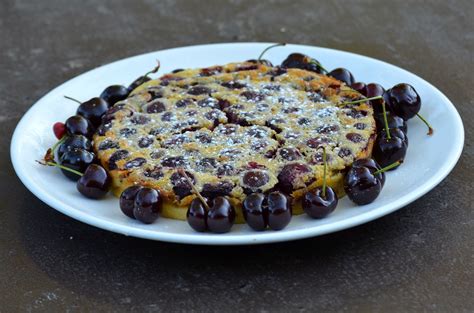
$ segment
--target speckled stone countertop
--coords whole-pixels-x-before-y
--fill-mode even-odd
[[[473,139],[474,99],[474,4],[471,0],[449,1],[233,1],[118,1],[2,0],[0,4],[0,205],[0,312],[88,312],[128,311],[143,312],[165,311],[266,312],[344,311],[351,312],[469,312],[474,310],[474,274]],[[286,41],[346,50],[380,59],[412,71],[434,84],[452,100],[464,120],[466,143],[460,161],[448,178],[428,194],[401,210],[372,222],[352,229],[321,237],[279,244],[244,247],[204,247],[162,243],[125,237],[88,226],[65,216],[44,204],[24,187],[14,173],[9,156],[10,137],[19,119],[34,102],[57,85],[85,71],[124,57],[166,48],[196,44],[235,41]]]

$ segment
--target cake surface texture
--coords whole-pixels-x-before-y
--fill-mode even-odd
[[[131,185],[138,184],[158,189],[164,198],[163,216],[184,220],[187,207],[195,196],[187,179],[178,170],[183,169],[204,197],[227,196],[235,206],[239,217],[241,204],[247,194],[254,192],[266,192],[277,189],[291,196],[296,203],[305,191],[321,185],[323,169],[323,147],[327,156],[327,181],[338,193],[342,193],[342,176],[355,159],[370,156],[376,129],[371,103],[343,104],[365,98],[343,83],[331,77],[300,69],[274,67],[252,62],[244,62],[206,68],[181,70],[143,84],[133,91],[128,98],[110,108],[94,137],[94,149],[100,161],[112,177],[115,196]],[[296,204],[294,214],[300,213]]]

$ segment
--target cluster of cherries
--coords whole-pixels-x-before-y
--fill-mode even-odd
[[[281,68],[299,68],[330,76],[342,81],[366,97],[363,99],[344,103],[341,105],[352,105],[369,100],[373,107],[378,132],[373,151],[373,159],[367,158],[354,161],[344,178],[344,189],[349,198],[358,205],[363,205],[371,203],[378,197],[385,183],[385,172],[397,168],[404,160],[408,146],[407,127],[406,121],[416,115],[429,127],[428,135],[432,134],[433,130],[427,121],[418,113],[421,107],[421,99],[415,89],[409,84],[398,84],[388,90],[376,83],[367,84],[355,81],[354,77],[348,69],[338,68],[329,72],[315,59],[300,53],[292,53],[281,63]],[[266,194],[260,193],[252,193],[246,196],[242,204],[242,213],[247,224],[253,229],[259,231],[267,229],[280,230],[287,226],[291,219],[292,215],[291,205],[292,199],[280,190],[274,190]],[[226,232],[230,230],[235,219],[235,210],[225,197],[217,197],[212,202],[202,197],[194,187],[191,180],[187,180],[198,197],[193,200],[187,211],[187,220],[190,226],[197,231]],[[332,188],[326,185],[326,152],[323,147],[323,162],[324,170],[322,186],[304,193],[301,204],[305,213],[312,218],[317,219],[325,217],[335,210],[339,199]],[[272,66],[268,60],[261,60],[261,55],[258,60],[250,60]],[[217,219],[215,212],[220,212]],[[221,226],[216,229],[216,224]]]
[[[368,98],[371,102],[378,132],[372,153],[373,159],[356,160],[345,176],[344,187],[349,198],[358,205],[367,204],[375,200],[383,186],[385,180],[384,171],[396,169],[404,160],[408,148],[407,121],[415,116],[419,117],[428,127],[428,135],[433,135],[433,128],[419,112],[421,107],[421,99],[418,93],[411,85],[404,83],[398,84],[387,90],[377,83],[366,84],[361,82],[355,82],[353,75],[347,69],[337,68],[327,74],[342,81]]]
[[[98,199],[103,197],[108,193],[111,183],[110,177],[105,169],[99,164],[92,150],[92,137],[100,125],[108,118],[107,114],[114,104],[126,98],[135,88],[149,80],[148,75],[159,70],[159,63],[156,68],[135,80],[127,87],[120,85],[113,85],[105,88],[99,97],[94,97],[84,103],[72,98],[66,97],[68,99],[80,103],[76,114],[68,118],[64,123],[58,122],[53,125],[53,131],[55,135],[59,140],[52,148],[48,150],[44,158],[40,163],[46,165],[59,167],[66,177],[76,182],[76,186],[79,192],[85,196],[92,199]]]
[[[343,67],[329,72],[315,59],[299,53],[292,53],[284,60],[279,68],[298,68],[334,77],[361,93],[366,98],[340,104],[349,105],[370,101],[373,106],[378,132],[373,151],[373,159],[361,159],[354,161],[344,178],[344,189],[349,198],[358,205],[370,204],[377,198],[385,182],[385,171],[397,168],[404,160],[408,144],[406,121],[417,115],[428,127],[430,136],[433,131],[428,122],[418,113],[421,107],[421,100],[415,89],[407,84],[399,84],[387,90],[377,83],[366,84],[361,82],[356,82],[351,72]],[[68,118],[65,123],[57,122],[52,129],[59,140],[47,153],[41,164],[60,167],[66,177],[77,182],[77,190],[87,198],[98,199],[104,196],[110,189],[111,180],[106,170],[99,165],[92,150],[92,136],[100,125],[109,118],[108,113],[115,103],[124,99],[137,87],[151,79],[147,75],[158,72],[159,64],[153,70],[138,78],[127,87],[120,85],[109,86],[99,96],[82,103],[74,99],[65,97],[80,103],[75,115]],[[265,194],[256,192],[248,194],[242,204],[242,210],[245,221],[253,229],[259,231],[267,229],[280,230],[288,225],[292,217],[292,200],[283,184],[281,190],[277,188]],[[190,204],[186,214],[188,224],[196,231],[203,232],[224,233],[230,231],[235,221],[236,211],[227,197],[220,196],[210,199],[204,198],[183,169],[179,169],[179,174],[184,177],[197,197]],[[162,196],[158,190],[136,185],[124,190],[120,197],[120,207],[124,214],[147,224],[154,222],[159,216],[163,203]],[[323,147],[323,162],[324,170],[322,186],[305,192],[302,199],[302,208],[310,218],[320,219],[334,211],[338,202],[338,197],[332,188],[326,185],[326,152]],[[260,58],[270,48],[285,44],[276,44],[265,49],[257,60],[248,61],[272,66],[270,62]]]

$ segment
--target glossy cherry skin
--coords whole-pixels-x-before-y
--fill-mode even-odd
[[[110,177],[103,167],[96,164],[90,164],[87,168],[83,175],[77,182],[76,186],[78,191],[85,196],[92,199],[98,199],[104,197],[108,192],[110,188],[111,181]]]
[[[131,83],[127,88],[129,93],[130,93],[139,86],[151,80],[152,79],[147,76],[140,76]]]
[[[264,208],[263,204],[265,199],[264,194],[260,193],[252,193],[245,198],[243,202],[242,212],[245,220],[248,225],[253,229],[259,231],[266,229],[268,222],[268,209]]]
[[[352,166],[347,173],[344,179],[344,189],[350,200],[359,205],[363,205],[368,204],[374,201],[378,196],[382,190],[383,184],[380,178],[380,174],[374,175],[371,167],[365,166]]]
[[[287,194],[291,194],[294,189],[293,183],[298,180],[301,176],[305,175],[311,172],[311,168],[307,165],[303,163],[291,163],[284,166],[278,176],[278,181],[277,188],[283,192]]]
[[[273,65],[270,61],[265,59],[261,59],[260,62],[262,64],[269,67],[273,67]],[[259,62],[258,60],[254,59],[249,59],[251,60],[247,60],[246,62],[252,63],[256,63],[255,64]]]
[[[68,168],[75,170],[79,172],[84,173],[88,166],[93,163],[94,159],[94,154],[88,151],[80,149],[73,149],[68,151],[67,151],[61,156],[59,160],[59,164]],[[80,176],[69,171],[61,169],[61,170],[65,176],[74,181],[80,180]]]
[[[292,216],[291,206],[289,200],[286,195],[278,191],[276,191],[268,194],[266,198],[266,204],[268,212],[268,225],[271,229],[276,230],[280,230],[284,228],[288,225],[291,220]]]
[[[408,129],[406,121],[400,117],[389,111],[386,112],[387,116],[388,128],[397,128],[404,132],[406,135]],[[375,114],[374,117],[376,124],[377,129],[379,132],[384,130],[385,126],[384,118],[382,113],[379,114]]]
[[[355,81],[354,77],[350,71],[344,68],[337,68],[328,73],[328,76],[330,76],[338,80],[345,82],[346,85],[351,86],[354,82]]]
[[[112,106],[119,101],[123,100],[128,97],[129,93],[129,89],[122,85],[113,85],[108,87],[100,94],[100,98],[104,99],[110,106]]]
[[[312,218],[316,219],[320,219],[325,217],[335,210],[339,201],[337,196],[331,187],[326,187],[325,196],[323,196],[322,191],[322,187],[318,187],[314,189],[305,193],[302,201],[302,207],[306,214]]]
[[[413,87],[408,84],[402,83],[396,85],[387,91],[388,97],[388,101],[393,112],[397,115],[406,120],[407,120],[413,117],[420,111],[421,105],[421,99],[419,95]]]
[[[365,83],[361,82],[355,82],[351,84],[350,87],[355,90],[362,94],[362,95],[367,96],[367,85]]]
[[[282,62],[281,66],[284,68],[297,68],[312,71],[317,73],[322,74],[325,72],[318,61],[310,57],[300,53],[292,53]]]
[[[90,151],[92,146],[91,147],[91,142],[89,139],[82,135],[71,135],[73,136],[69,136],[62,142],[64,143],[60,144],[57,150],[57,155],[59,159],[65,152],[75,149],[80,149],[88,151]]]
[[[373,173],[381,169],[382,168],[374,159],[370,158],[367,158],[363,159],[358,159],[353,162],[352,167],[366,167]],[[378,174],[374,175],[377,179],[381,181],[382,185],[383,186],[385,182],[385,173],[383,172]]]
[[[371,83],[366,86],[366,97],[369,98],[379,96],[384,96],[385,90],[380,84],[375,83]],[[382,104],[384,101],[384,99],[380,99],[378,100],[371,100],[370,102],[372,105],[375,114],[379,114],[383,112],[383,109]],[[386,102],[386,111],[390,111],[390,107]]]
[[[104,99],[97,97],[93,98],[80,104],[77,110],[76,114],[82,116],[90,121],[95,128],[101,124],[102,120],[102,116],[107,112],[109,105]]]
[[[148,224],[152,223],[159,217],[159,213],[161,210],[162,205],[162,201],[160,193],[156,190],[148,187],[144,187],[140,190],[139,190],[135,198],[133,214],[135,218],[143,223]]]
[[[195,198],[191,203],[187,211],[186,216],[188,224],[195,230],[199,232],[203,232],[207,230],[207,212],[205,207],[202,202],[199,198]]]
[[[235,210],[232,206],[229,201],[226,197],[219,196],[213,199],[210,208],[208,212],[207,221],[207,225],[210,232],[217,233],[224,233],[229,232],[234,224],[235,220]]]
[[[66,131],[69,136],[74,135],[82,135],[88,138],[91,138],[93,134],[93,128],[91,122],[87,119],[82,116],[78,115],[76,115],[68,118],[65,123],[66,129]]]
[[[394,128],[396,129],[389,129],[390,136],[391,138],[389,139],[385,130],[380,131],[375,142],[373,150],[373,157],[378,163],[381,167],[385,167],[397,161],[403,161],[405,157],[407,151],[408,145],[408,138],[402,130]]]
[[[120,208],[124,214],[131,218],[135,219],[135,217],[133,213],[134,210],[135,200],[137,194],[143,187],[139,185],[134,185],[125,189],[121,194],[119,200],[119,204]]]

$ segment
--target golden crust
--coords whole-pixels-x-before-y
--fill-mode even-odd
[[[186,208],[195,196],[183,187],[182,177],[176,174],[176,167],[183,167],[194,180],[197,188],[203,192],[224,191],[237,209],[237,222],[242,222],[241,205],[246,193],[256,191],[264,192],[281,185],[282,171],[288,166],[300,166],[306,171],[291,182],[294,214],[301,214],[300,199],[304,192],[322,185],[321,147],[325,147],[328,157],[328,183],[341,197],[344,193],[342,184],[344,172],[354,159],[370,157],[375,135],[375,124],[371,105],[367,102],[351,106],[341,106],[340,103],[363,98],[360,94],[333,78],[298,69],[281,69],[245,62],[212,67],[204,69],[192,69],[165,75],[159,79],[147,82],[133,91],[129,98],[115,105],[108,114],[106,120],[94,137],[94,148],[101,162],[111,175],[113,183],[112,192],[117,196],[130,185],[137,184],[159,189],[164,199],[163,216],[176,219],[185,219]],[[249,171],[265,177],[265,183],[250,187],[245,179]],[[234,173],[219,172],[224,166],[233,167]]]

